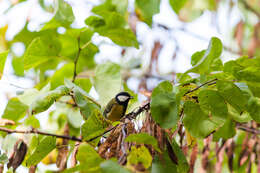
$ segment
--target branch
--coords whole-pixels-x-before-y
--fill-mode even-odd
[[[126,118],[131,120],[136,118],[138,115],[144,111],[148,111],[150,108],[150,102],[146,103],[145,105],[141,106],[135,111],[133,111],[124,116],[121,120],[122,121],[126,119]]]
[[[208,81],[193,89],[186,92],[183,96],[184,96],[188,94],[197,90],[203,86],[208,85],[206,84],[210,85],[215,84],[217,79],[216,77],[215,79]]]
[[[82,139],[78,138],[74,136],[70,136],[62,135],[55,134],[39,131],[37,129],[25,130],[14,130],[2,127],[0,127],[0,131],[6,132],[9,133],[15,133],[30,134],[39,134],[47,136],[52,136],[58,138],[66,139],[76,141],[82,142]]]
[[[245,7],[246,8],[250,11],[254,13],[259,19],[260,17],[260,13],[252,7],[245,1],[247,0],[242,0],[240,1]]]
[[[235,126],[238,127],[236,128],[250,133],[252,133],[258,135],[260,135],[260,130],[253,128],[251,128],[246,126],[240,125]]]

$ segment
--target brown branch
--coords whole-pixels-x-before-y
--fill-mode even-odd
[[[199,89],[200,88],[208,84],[209,85],[215,84],[217,79],[216,77],[215,79],[208,81],[193,89],[188,91],[184,94],[184,96]]]
[[[250,133],[252,133],[258,135],[260,135],[260,130],[253,128],[251,128],[246,126],[240,125],[235,126],[238,127],[236,128]]]
[[[74,136],[61,135],[55,134],[39,131],[37,129],[25,130],[14,130],[2,127],[0,127],[0,131],[6,132],[9,133],[16,133],[31,134],[39,134],[47,136],[52,136],[58,138],[66,139],[75,141],[79,141],[82,142],[82,139],[78,138]]]

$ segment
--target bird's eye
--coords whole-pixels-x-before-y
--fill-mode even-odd
[[[124,95],[121,95],[116,98],[121,102],[124,102],[129,99],[129,97]]]

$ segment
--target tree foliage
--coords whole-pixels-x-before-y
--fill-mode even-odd
[[[127,64],[110,62],[97,63],[95,57],[100,51],[102,46],[94,41],[94,37],[102,38],[114,46],[119,47],[122,51],[121,56],[125,57],[126,51],[132,49],[145,49],[143,43],[139,41],[136,35],[137,22],[145,24],[152,30],[159,24],[154,23],[153,17],[160,12],[161,0],[135,0],[133,13],[129,13],[129,2],[125,0],[107,0],[91,7],[91,13],[85,20],[85,26],[81,28],[72,27],[75,20],[73,9],[69,3],[63,0],[55,0],[53,4],[49,5],[43,0],[38,0],[39,5],[47,13],[52,13],[53,17],[43,25],[39,31],[29,31],[27,22],[22,30],[10,40],[5,39],[7,27],[0,28],[0,80],[3,75],[4,69],[8,67],[6,60],[10,59],[14,73],[19,78],[34,77],[34,87],[24,89],[9,99],[0,120],[1,141],[0,164],[0,173],[4,169],[14,172],[19,166],[27,168],[32,172],[37,171],[37,166],[43,164],[48,165],[56,163],[57,168],[61,171],[70,172],[151,172],[175,172],[182,173],[202,170],[208,172],[223,172],[227,170],[237,172],[256,172],[260,170],[260,65],[259,18],[260,14],[259,1],[239,1],[232,6],[239,6],[246,16],[246,20],[239,22],[235,28],[234,40],[238,43],[239,50],[234,53],[241,56],[228,61],[223,52],[235,52],[228,47],[217,37],[212,37],[205,49],[196,51],[191,57],[191,68],[183,73],[169,73],[173,78],[169,80],[157,71],[154,76],[154,64],[158,65],[159,53],[162,47],[161,43],[156,42],[152,51],[149,68],[143,70],[144,66],[139,57],[130,59]],[[169,0],[169,5],[182,23],[192,22],[207,10],[217,13],[219,6],[226,0],[218,1],[209,0],[205,1]],[[136,98],[130,103],[126,117],[119,122],[111,122],[103,117],[102,112],[107,102],[122,90],[127,91]],[[134,74],[135,69],[146,71],[139,75],[141,81],[136,94],[128,88],[129,80]],[[24,44],[25,50],[21,56],[17,56],[12,46],[18,43]],[[137,94],[145,96],[147,101],[138,103]],[[148,86],[148,81],[151,77],[156,79],[154,87]],[[26,2],[20,0],[9,8],[14,7]],[[257,24],[253,25],[248,18],[253,18],[257,20]],[[163,30],[172,31],[169,27],[160,25]],[[48,122],[47,126],[41,121],[43,116]],[[97,97],[90,96],[93,90],[97,92]]]

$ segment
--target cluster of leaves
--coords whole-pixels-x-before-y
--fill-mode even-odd
[[[236,129],[236,124],[249,122],[260,123],[260,76],[258,72],[260,68],[260,57],[249,58],[245,57],[223,63],[221,57],[223,46],[220,40],[214,36],[211,40],[207,49],[194,53],[191,58],[192,68],[186,72],[177,75],[177,85],[170,81],[163,81],[153,90],[151,95],[150,110],[147,115],[152,117],[152,121],[147,122],[156,124],[155,127],[161,131],[160,135],[156,135],[146,130],[144,134],[137,131],[130,135],[125,136],[121,142],[134,144],[116,157],[127,155],[126,162],[117,162],[116,158],[110,158],[106,161],[96,150],[99,146],[100,138],[112,123],[102,117],[102,110],[108,101],[112,98],[122,89],[132,93],[124,82],[121,73],[123,67],[114,63],[95,64],[94,57],[100,48],[91,41],[95,32],[100,36],[106,37],[119,46],[139,48],[139,44],[134,33],[128,24],[128,0],[108,0],[103,3],[92,8],[92,15],[85,19],[86,27],[78,29],[70,28],[75,18],[71,6],[63,0],[56,0],[53,8],[46,7],[42,1],[39,2],[45,10],[55,12],[53,18],[43,26],[39,32],[32,32],[27,29],[28,22],[24,27],[9,43],[8,47],[17,42],[23,43],[26,49],[22,57],[17,57],[13,51],[4,51],[0,53],[0,78],[1,78],[8,53],[12,55],[12,66],[17,76],[26,76],[25,71],[33,71],[36,75],[36,87],[25,90],[9,100],[2,116],[1,122],[8,120],[12,122],[0,123],[0,125],[12,130],[22,127],[29,128],[41,128],[45,131],[50,131],[68,136],[81,136],[83,143],[79,144],[72,140],[66,141],[67,139],[58,140],[56,135],[48,136],[36,134],[28,136],[23,136],[24,140],[18,140],[11,134],[1,132],[3,142],[2,149],[6,151],[13,150],[8,160],[6,153],[0,154],[0,164],[7,164],[8,168],[15,170],[21,164],[31,169],[41,162],[45,164],[51,164],[56,162],[59,169],[69,172],[79,171],[84,172],[125,172],[145,170],[153,172],[166,172],[170,170],[177,172],[186,172],[191,169],[186,158],[188,154],[184,152],[182,142],[177,142],[176,131],[181,131],[180,127],[184,126],[187,147],[202,146],[200,139],[204,139],[213,134],[213,140],[217,142],[227,140],[237,135],[237,144],[241,143],[242,139]],[[170,4],[175,12],[185,21],[189,21],[201,15],[204,9],[214,10],[218,7],[215,1],[207,1],[206,6],[199,9],[193,8],[195,1],[177,0],[170,0]],[[160,0],[135,0],[135,11],[138,19],[151,27],[153,22],[152,16],[159,12]],[[240,162],[231,169],[244,170],[248,163],[256,165],[248,160],[242,163],[240,158],[235,158],[233,162]],[[48,115],[48,120],[51,127],[43,127],[38,118],[43,113]],[[91,88],[95,89],[99,96],[98,102],[89,95]],[[70,155],[72,166],[67,169],[67,159]],[[56,32],[61,26],[65,29],[64,33]],[[185,16],[190,9],[192,16]],[[240,153],[242,149],[240,148],[235,152]],[[179,138],[183,139],[183,135],[179,134]],[[124,133],[119,130],[119,136]],[[256,153],[260,151],[256,149]]]

